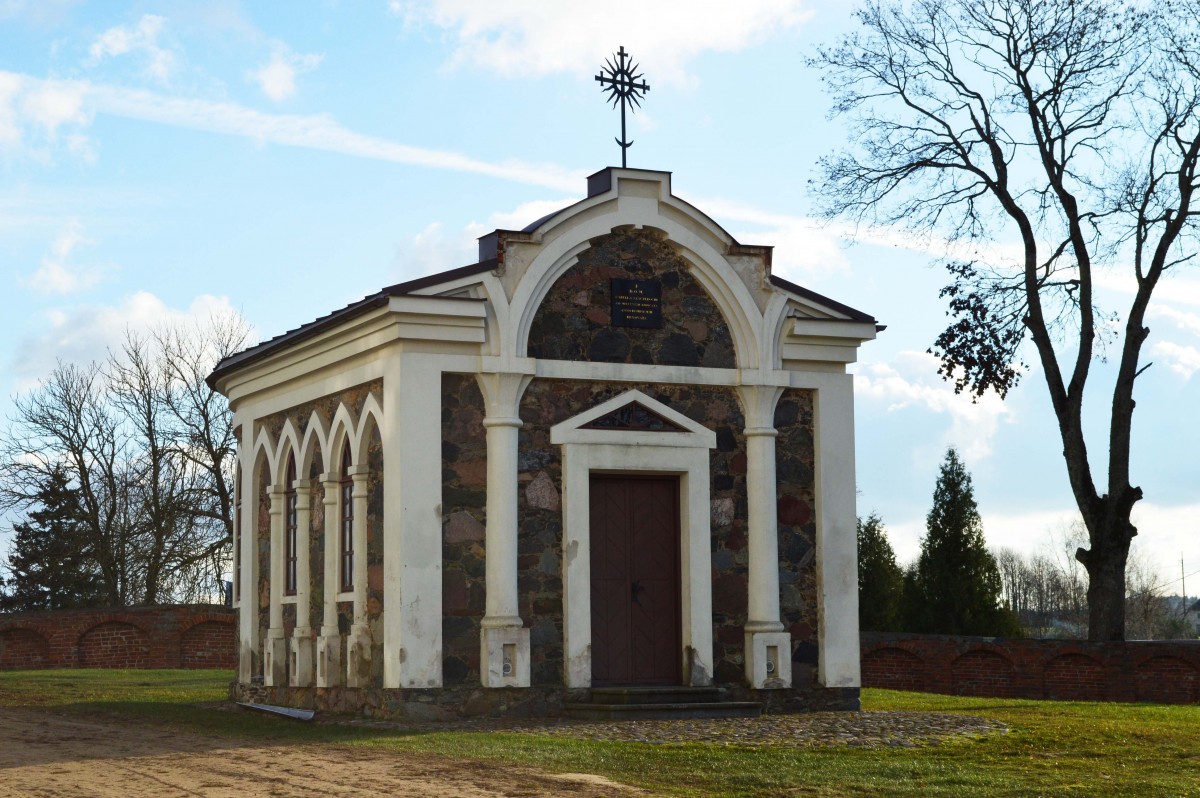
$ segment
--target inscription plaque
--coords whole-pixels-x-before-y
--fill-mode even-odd
[[[657,329],[662,327],[662,287],[660,281],[617,278],[610,278],[611,313],[612,326]]]

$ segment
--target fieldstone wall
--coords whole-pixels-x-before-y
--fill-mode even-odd
[[[533,318],[527,346],[528,357],[562,360],[736,368],[734,346],[728,326],[719,309],[689,271],[688,263],[662,232],[647,228],[642,230],[624,229],[593,239],[575,263],[553,285]],[[660,281],[662,292],[662,328],[650,329],[611,326],[610,281],[614,278]]]
[[[1012,639],[896,633],[862,633],[862,686],[974,696],[1068,700],[1173,703],[1200,703],[1200,641],[1136,641],[1101,643],[1068,640]]]
[[[532,382],[521,401],[518,467],[519,493],[518,586],[520,612],[531,634],[531,682],[535,685],[561,685],[563,672],[561,450],[549,442],[549,428],[633,387],[716,431],[717,447],[710,452],[714,634],[714,679],[721,684],[743,683],[744,625],[746,621],[748,559],[744,417],[733,389],[720,387],[603,383],[537,379]],[[446,685],[479,684],[479,629],[485,598],[486,444],[482,422],[486,411],[474,377],[447,374],[443,379],[443,527],[444,676]],[[813,497],[812,403],[809,391],[788,390],[781,399],[776,413],[778,474],[781,596],[782,615],[793,636],[794,684],[806,687],[814,685],[817,641]]]
[[[49,611],[0,615],[0,670],[19,670],[45,668],[234,668],[236,664],[235,612],[218,605],[167,605],[161,606]]]

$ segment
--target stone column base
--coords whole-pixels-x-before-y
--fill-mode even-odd
[[[343,683],[343,674],[341,670],[341,655],[342,639],[339,634],[321,635],[316,642],[316,687],[338,687]]]
[[[314,643],[311,630],[297,628],[290,641],[289,647],[290,651],[289,685],[295,687],[305,687],[313,685],[314,669]]]
[[[497,627],[481,629],[481,682],[483,687],[493,688],[504,687],[530,687],[530,629],[522,627]]]
[[[358,688],[371,686],[371,673],[372,639],[369,627],[352,627],[348,640],[346,686]]]
[[[792,683],[791,638],[789,632],[753,632],[747,631],[744,636],[745,644],[745,673],[750,686],[755,689],[777,689],[790,688]]]
[[[282,628],[268,629],[268,635],[264,645],[263,663],[264,681],[265,686],[287,686],[287,642]]]

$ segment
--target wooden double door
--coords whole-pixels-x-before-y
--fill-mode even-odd
[[[593,474],[590,479],[590,512],[592,685],[679,685],[682,677],[679,477],[649,477]]]

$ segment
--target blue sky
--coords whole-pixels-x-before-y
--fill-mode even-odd
[[[1035,552],[1073,515],[1057,434],[1036,370],[1003,403],[990,396],[974,405],[940,380],[927,349],[945,323],[937,245],[884,229],[861,230],[851,245],[846,224],[823,225],[811,219],[815,162],[847,138],[803,57],[852,26],[847,5],[838,2],[660,0],[582,4],[529,0],[379,0],[276,3],[0,0],[0,276],[0,411],[11,412],[10,396],[28,390],[61,359],[99,359],[124,331],[228,308],[239,310],[263,337],[273,336],[393,282],[475,261],[475,238],[497,227],[519,227],[583,195],[585,175],[619,161],[619,120],[592,77],[620,44],[641,64],[652,90],[630,122],[629,166],[672,171],[675,193],[706,211],[743,243],[773,245],[778,274],[876,316],[889,329],[863,348],[856,368],[860,513],[879,511],[903,560],[915,555],[943,450],[955,444],[972,472],[989,542]],[[1200,271],[1165,282],[1151,311],[1146,358],[1155,364],[1139,382],[1133,478],[1145,491],[1137,547],[1168,576],[1200,570],[1200,430]],[[1094,405],[1091,455],[1102,465],[1107,371],[1100,365],[1088,401]],[[1128,285],[1117,271],[1103,280],[1113,311],[1128,303]]]

